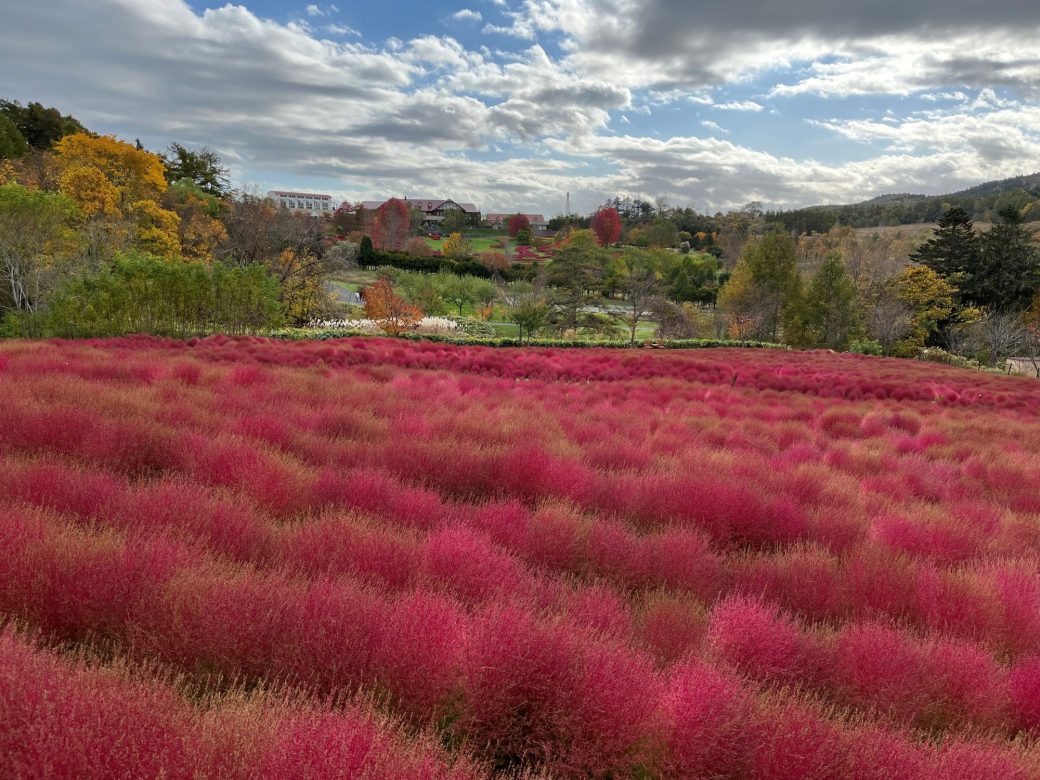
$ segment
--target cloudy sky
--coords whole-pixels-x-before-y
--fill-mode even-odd
[[[345,199],[442,196],[474,201],[484,210],[562,212],[568,190],[575,210],[588,211],[615,193],[714,211],[756,200],[783,206],[855,201],[888,192],[943,192],[1040,169],[1040,15],[1028,0],[773,0],[406,0],[324,3],[254,0],[235,5],[203,0],[5,0],[0,29],[0,96],[58,106],[94,129],[162,149],[172,141],[215,148],[229,164],[237,186],[324,191]]]

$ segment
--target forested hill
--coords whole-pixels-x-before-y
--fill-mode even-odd
[[[815,206],[789,211],[770,211],[765,214],[767,221],[779,222],[798,232],[825,232],[836,224],[865,227],[918,224],[936,222],[946,208],[957,205],[979,221],[991,221],[996,213],[1005,206],[1014,206],[1020,210],[1026,220],[1040,219],[1040,172],[1032,174],[988,182],[958,192],[935,196],[912,194],[886,194],[857,204]]]

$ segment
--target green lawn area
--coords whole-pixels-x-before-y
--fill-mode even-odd
[[[330,279],[330,282],[335,285],[351,291],[357,291],[359,288],[369,286],[378,280],[378,271],[356,268],[335,273]]]
[[[497,335],[501,337],[510,337],[515,338],[519,337],[519,328],[515,323],[509,322],[493,321],[495,322],[489,322],[495,329]]]
[[[497,236],[480,236],[468,237],[466,238],[470,241],[471,247],[471,251],[475,253],[490,251],[492,245],[501,239]],[[436,251],[442,251],[445,238],[438,240],[426,239],[429,246]]]

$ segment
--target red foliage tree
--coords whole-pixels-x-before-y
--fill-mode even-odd
[[[345,200],[336,210],[333,214],[332,220],[339,234],[344,234],[364,228],[364,208],[361,203],[353,204]]]
[[[373,235],[377,248],[389,251],[402,251],[411,232],[411,225],[410,212],[407,204],[399,199],[391,198],[380,206],[376,212]]]
[[[597,211],[591,221],[591,228],[595,233],[600,244],[606,246],[616,243],[620,239],[621,231],[621,219],[616,209],[612,207],[604,207]]]
[[[521,230],[530,228],[530,224],[526,215],[518,213],[510,217],[507,222],[507,229],[510,237],[515,237]]]

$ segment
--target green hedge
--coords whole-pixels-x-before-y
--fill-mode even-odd
[[[255,265],[233,268],[217,263],[210,265],[199,262],[168,261],[147,255],[126,254],[117,256],[110,265],[95,273],[68,279],[50,300],[46,317],[46,329],[50,334],[63,337],[107,337],[137,333],[181,337],[220,332],[236,334],[265,332],[283,323],[278,297],[278,283],[261,267]]]
[[[403,333],[395,338],[414,341],[429,341],[466,346],[584,348],[604,348],[625,349],[636,348],[693,349],[718,348],[744,348],[789,349],[786,345],[767,342],[712,339],[681,339],[665,341],[637,341],[634,345],[627,340],[535,339],[521,341],[516,338],[485,338],[439,334]],[[292,328],[275,331],[270,334],[272,338],[291,340],[328,340],[353,337],[373,337],[372,333],[349,329],[316,330]]]
[[[483,265],[470,259],[456,260],[439,256],[412,256],[402,252],[382,251],[375,251],[368,259],[359,258],[359,264],[371,268],[386,266],[408,271],[424,273],[435,273],[444,271],[459,275],[468,275],[488,279],[494,277],[492,271]],[[520,264],[514,264],[511,268],[500,271],[499,275],[508,281],[531,276],[532,270]]]

